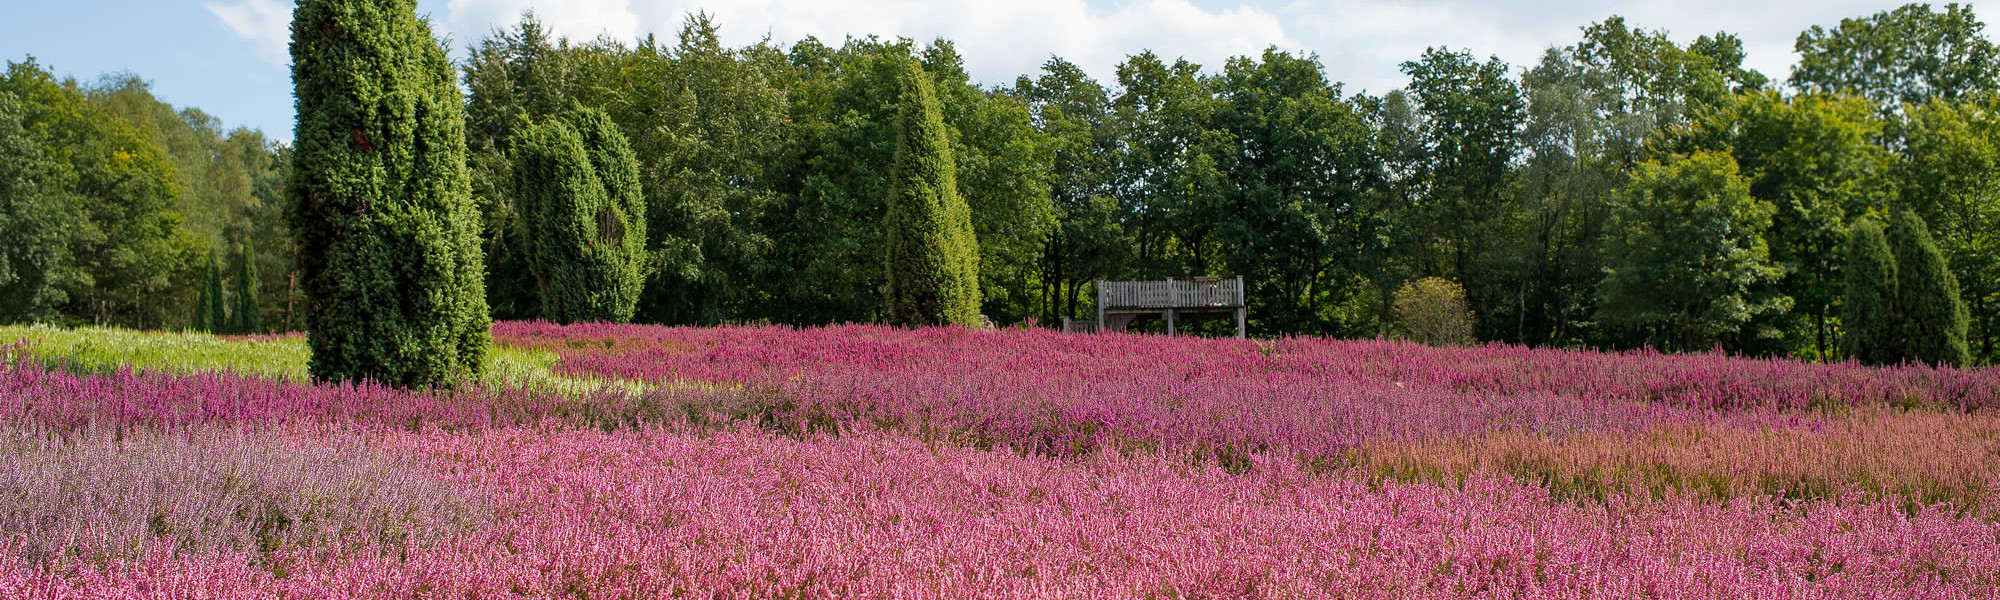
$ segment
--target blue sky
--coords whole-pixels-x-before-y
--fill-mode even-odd
[[[1846,0],[1706,0],[1483,2],[1473,0],[1013,0],[951,3],[923,0],[420,0],[419,7],[459,49],[532,8],[559,32],[579,39],[605,35],[628,40],[647,33],[672,34],[689,11],[705,10],[717,17],[727,43],[746,44],[768,35],[784,43],[810,34],[837,41],[845,34],[951,38],[959,44],[974,77],[988,84],[1006,83],[1057,53],[1080,64],[1100,79],[1109,79],[1121,57],[1149,48],[1165,56],[1183,55],[1212,68],[1231,55],[1255,53],[1268,46],[1318,53],[1334,80],[1346,82],[1348,91],[1382,92],[1402,85],[1397,65],[1436,44],[1500,57],[1519,67],[1534,62],[1545,47],[1575,42],[1579,27],[1617,13],[1640,27],[1668,30],[1679,41],[1723,29],[1744,37],[1754,67],[1779,80],[1789,73],[1792,40],[1806,27],[1895,7],[1899,3]],[[293,105],[284,46],[291,2],[284,0],[46,0],[14,3],[0,23],[0,59],[18,61],[29,54],[58,74],[92,80],[107,72],[132,71],[152,82],[155,93],[175,105],[200,107],[232,126],[254,126],[279,139],[290,138]]]

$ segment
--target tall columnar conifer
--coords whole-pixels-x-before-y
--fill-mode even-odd
[[[1924,221],[1908,210],[1898,213],[1887,235],[1897,263],[1897,313],[1898,339],[1904,347],[1904,356],[1914,361],[1938,365],[1965,365],[1970,359],[1966,337],[1970,320],[1956,279],[1932,238]]]
[[[211,252],[203,270],[203,279],[198,293],[192,329],[204,332],[224,332],[227,327],[226,306],[223,294],[223,287],[219,264],[215,256]]]
[[[230,330],[235,333],[246,334],[259,333],[262,329],[258,280],[255,254],[247,243],[240,247],[233,287],[233,294],[230,301]]]
[[[1896,261],[1881,225],[1871,220],[1864,220],[1851,227],[1846,244],[1845,283],[1842,322],[1846,330],[1843,345],[1847,355],[1862,363],[1876,365],[1899,363],[1904,351],[1898,341],[1899,335],[1895,307],[1898,274]]]
[[[524,228],[529,266],[538,284],[544,316],[555,322],[625,322],[631,318],[644,282],[645,250],[644,200],[639,188],[637,162],[626,141],[608,117],[597,111],[578,110],[572,118],[552,118],[527,124],[517,135],[513,152],[515,186]]]
[[[949,324],[971,326],[979,322],[980,291],[978,277],[978,248],[972,228],[970,210],[958,191],[950,137],[931,80],[919,64],[912,59],[901,74],[901,97],[895,130],[895,147],[888,186],[885,231],[889,317],[894,324],[921,326]]]
[[[490,342],[490,321],[483,293],[483,263],[478,242],[479,218],[469,193],[462,97],[443,47],[415,14],[415,0],[301,0],[293,13],[291,49],[297,111],[288,218],[297,243],[300,288],[307,301],[302,311],[312,353],[309,370],[318,381],[373,381],[403,387],[441,385],[477,375]]]

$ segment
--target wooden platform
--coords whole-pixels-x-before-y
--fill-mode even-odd
[[[1065,330],[1082,332],[1113,331],[1123,332],[1136,320],[1156,317],[1165,321],[1169,335],[1177,334],[1179,322],[1189,319],[1234,319],[1237,326],[1237,338],[1245,337],[1246,310],[1243,278],[1196,278],[1191,280],[1137,281],[1118,282],[1101,280],[1096,282],[1098,318],[1094,322],[1065,319]]]

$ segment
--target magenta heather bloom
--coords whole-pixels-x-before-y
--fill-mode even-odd
[[[223,597],[668,597],[1145,598],[1149,597],[1574,598],[1978,598],[2000,593],[1991,565],[2000,563],[2000,531],[1990,522],[1929,509],[1911,513],[1854,498],[1787,506],[1755,499],[1718,503],[1620,496],[1585,505],[1555,500],[1543,489],[1477,476],[1454,486],[1363,482],[1314,474],[1290,459],[1262,459],[1245,475],[1168,458],[1101,456],[1081,461],[1015,456],[878,434],[796,440],[743,431],[697,434],[656,431],[504,430],[424,434],[413,441],[470,490],[483,490],[495,513],[482,532],[445,545],[408,549],[405,558],[294,559],[280,578],[224,555],[195,555],[124,564],[109,572],[63,573],[20,571],[0,576],[0,589],[94,597],[146,594]]]
[[[1995,371],[1820,365],[1707,356],[1620,355],[1501,347],[1434,349],[1391,342],[1256,341],[867,327],[697,329],[503,322],[497,340],[560,353],[560,375],[645,382],[576,397],[516,389],[419,392],[279,383],[234,375],[76,375],[24,365],[0,369],[0,416],[12,422],[0,487],[10,538],[0,542],[0,597],[625,598],[2000,598],[2000,529],[1986,500],[2000,492],[2000,422]],[[272,506],[316,524],[294,535],[259,536]]]

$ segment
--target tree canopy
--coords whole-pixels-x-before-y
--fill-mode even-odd
[[[973,81],[952,41],[854,37],[726,46],[715,18],[696,13],[668,38],[564,40],[531,15],[471,43],[467,58],[448,68],[434,38],[400,32],[383,101],[306,93],[296,148],[156,99],[138,76],[116,73],[89,84],[56,78],[33,61],[10,64],[0,103],[0,319],[187,328],[203,295],[207,255],[217,255],[231,322],[247,301],[266,330],[327,329],[306,318],[327,248],[283,210],[330,188],[287,186],[342,164],[381,164],[382,180],[434,182],[408,198],[474,224],[470,250],[439,240],[440,253],[482,258],[451,281],[479,280],[490,306],[472,312],[510,319],[549,317],[535,259],[553,221],[523,192],[522,149],[542,126],[584,109],[601,113],[579,139],[625,137],[633,164],[606,171],[598,153],[587,161],[626,223],[619,264],[639,268],[632,320],[669,324],[890,322],[1054,322],[1091,314],[1095,280],[1244,276],[1254,334],[1400,335],[1397,291],[1432,278],[1461,286],[1474,339],[1538,345],[1704,350],[1839,361],[1860,341],[1916,335],[1858,317],[1879,312],[1857,290],[1883,295],[1876,250],[1915,247],[1919,270],[1950,275],[1964,320],[1967,364],[2000,360],[2000,108],[1992,46],[1970,6],[1913,4],[1811,28],[1798,36],[1799,65],[1788,74],[1750,70],[1743,40],[1725,31],[1685,37],[1612,15],[1518,66],[1466,49],[1436,46],[1406,58],[1402,88],[1352,94],[1314,54],[1273,49],[1203,65],[1166,51],[1139,51],[1098,74],[1060,55],[998,87]],[[954,247],[950,281],[976,281],[977,302],[921,319],[901,312],[887,248],[902,245],[912,192],[951,207],[933,247]],[[376,161],[406,138],[320,115],[330,103],[418,107],[452,149],[451,111],[463,110],[464,159]],[[1896,232],[1902,210],[1927,224],[1928,245]],[[315,62],[306,61],[301,81],[316,86],[335,82]],[[932,110],[907,111],[914,87],[928,87],[935,106]],[[306,52],[341,37],[310,29]],[[1867,223],[1887,223],[1877,245]]]

